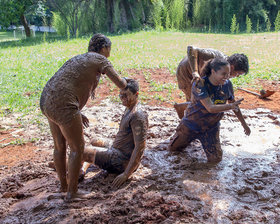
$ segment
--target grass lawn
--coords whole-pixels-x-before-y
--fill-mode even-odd
[[[250,71],[248,75],[237,79],[233,79],[234,86],[244,85],[257,78],[275,80],[280,80],[280,69],[280,33],[243,34],[239,35],[217,34],[201,34],[195,33],[143,31],[129,34],[125,34],[118,36],[111,36],[112,48],[110,60],[116,69],[121,72],[121,76],[126,76],[126,70],[130,68],[140,69],[147,68],[167,68],[174,77],[177,65],[186,54],[188,45],[194,45],[200,47],[205,47],[218,49],[228,55],[235,53],[244,53],[249,57],[250,65]],[[42,90],[45,84],[48,80],[69,58],[87,51],[89,37],[68,40],[51,36],[47,36],[44,41],[42,35],[36,35],[36,38],[20,40],[14,40],[12,33],[8,33],[0,32],[0,109],[4,117],[4,111],[19,112],[26,114],[34,111],[38,111],[39,98]]]

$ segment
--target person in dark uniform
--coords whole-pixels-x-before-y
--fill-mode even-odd
[[[247,125],[240,111],[238,106],[243,99],[235,101],[233,87],[229,79],[230,75],[230,63],[224,58],[215,58],[208,61],[202,70],[203,77],[201,81],[194,81],[192,88],[192,100],[188,105],[185,114],[176,130],[176,133],[171,138],[169,145],[169,150],[176,151],[184,149],[189,143],[195,139],[199,139],[202,144],[209,163],[217,163],[222,160],[222,151],[219,137],[220,121],[223,117],[224,111],[233,110],[239,120],[243,126],[246,135],[250,135],[250,129]]]
[[[244,74],[248,74],[249,68],[248,59],[246,55],[242,54],[234,54],[229,57],[217,50],[208,48],[197,48],[193,46],[188,46],[187,55],[179,64],[176,73],[177,80],[179,89],[183,91],[186,98],[186,102],[191,101],[191,94],[192,84],[195,80],[197,84],[199,80],[201,80],[202,75],[201,70],[208,60],[218,57],[225,58],[229,62],[230,66],[230,78],[237,77]],[[186,108],[187,104],[183,103],[181,104],[175,104],[174,107],[176,110],[180,119],[183,117],[183,113]]]

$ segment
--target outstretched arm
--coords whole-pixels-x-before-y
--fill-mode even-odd
[[[242,99],[241,99],[232,103],[224,104],[213,104],[213,103],[209,97],[205,98],[200,100],[203,105],[209,113],[217,113],[226,111],[231,110],[235,110],[239,109],[238,105],[242,103],[240,102],[244,100]]]
[[[110,67],[107,67],[105,72],[108,77],[112,80],[112,82],[116,84],[118,88],[123,89],[126,87],[127,83],[125,79],[124,78],[120,78],[119,76],[112,66],[108,66]]]
[[[251,131],[246,122],[241,112],[239,107],[238,107],[234,110],[233,111],[235,115],[236,115],[238,119],[241,123],[244,129],[245,134],[248,136],[250,135]],[[231,100],[233,101],[229,101],[230,103],[235,102],[235,100]]]
[[[125,170],[122,174],[118,175],[113,182],[113,186],[118,188],[119,187],[127,180],[138,167],[140,164],[143,153],[146,146],[146,133],[147,131],[144,122],[140,120],[136,120],[132,126],[131,124],[132,128],[133,135],[135,147],[132,153],[131,157],[127,166]]]

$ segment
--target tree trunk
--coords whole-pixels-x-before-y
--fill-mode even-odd
[[[114,32],[113,16],[113,12],[114,0],[106,0],[106,5],[108,18],[107,22],[108,20],[108,24],[109,32],[112,32],[110,33]]]
[[[27,38],[31,37],[31,32],[26,19],[23,13],[21,16],[20,14],[20,19],[21,23],[24,27],[26,35],[26,37],[29,37]]]

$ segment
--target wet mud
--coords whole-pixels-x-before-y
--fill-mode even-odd
[[[224,154],[223,159],[218,165],[214,166],[205,165],[206,157],[199,141],[195,141],[182,152],[171,153],[166,150],[169,137],[173,134],[179,122],[175,110],[170,108],[142,106],[149,114],[149,128],[147,146],[141,165],[131,178],[119,190],[112,188],[112,182],[115,176],[107,173],[95,167],[90,167],[84,181],[79,184],[79,189],[88,193],[88,200],[79,202],[65,203],[63,199],[64,194],[59,193],[59,183],[55,171],[47,165],[52,159],[52,149],[53,145],[50,133],[34,129],[30,131],[40,139],[36,144],[36,149],[32,160],[24,160],[11,166],[0,164],[0,223],[139,223],[277,223],[280,219],[280,124],[280,116],[265,109],[251,110],[242,110],[247,122],[252,130],[251,136],[247,137],[244,133],[241,125],[231,112],[227,113],[221,123],[221,143]],[[113,105],[105,100],[99,106],[87,107],[83,111],[90,121],[90,127],[85,130],[85,137],[88,145],[92,136],[111,139],[115,137],[124,107],[117,104]],[[28,138],[29,133],[27,129],[25,133]],[[0,123],[4,129],[5,124]]]

